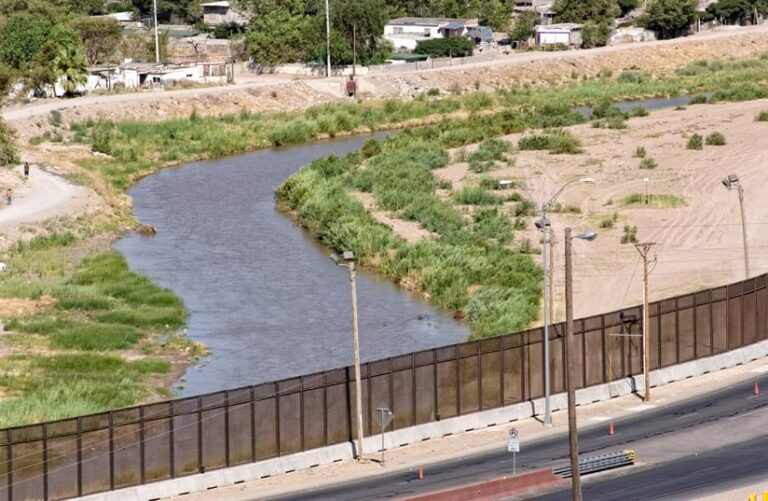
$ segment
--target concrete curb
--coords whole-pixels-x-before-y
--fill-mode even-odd
[[[489,501],[524,494],[533,490],[570,485],[569,481],[553,474],[551,469],[546,469],[521,474],[463,486],[429,493],[406,498],[407,501]]]
[[[343,443],[291,455],[209,472],[86,496],[82,499],[94,501],[149,501],[217,488],[285,473],[354,458],[354,447],[352,443]],[[390,449],[430,439],[497,425],[535,416],[543,412],[544,398],[475,413],[389,432],[385,434],[384,447]],[[653,371],[651,375],[651,386],[661,386],[669,383],[744,364],[768,355],[768,339],[752,345],[717,355]],[[605,384],[578,390],[576,397],[577,405],[583,405],[633,393],[644,386],[644,376],[633,376]],[[381,446],[381,435],[365,437],[364,446],[366,451],[379,451]],[[551,396],[552,410],[561,410],[567,407],[567,395],[563,393]]]

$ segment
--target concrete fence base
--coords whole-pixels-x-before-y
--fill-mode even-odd
[[[216,488],[354,458],[354,446],[351,442],[331,446],[239,466],[87,496],[82,499],[104,501],[149,501]],[[501,424],[539,415],[543,412],[544,398],[393,431],[385,434],[384,443],[386,450],[425,440]],[[656,370],[651,373],[651,386],[658,386],[739,365],[768,356],[768,340],[710,357]],[[605,384],[578,390],[576,397],[577,405],[587,404],[633,393],[644,387],[644,376],[633,376]],[[551,396],[552,410],[566,409],[568,396],[563,393]],[[381,435],[365,437],[364,450],[381,450]]]

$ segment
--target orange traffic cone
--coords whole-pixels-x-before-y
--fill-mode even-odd
[[[613,435],[615,434],[614,425],[612,421],[611,420],[609,427],[609,435]]]
[[[757,382],[755,382],[754,387],[754,395],[759,395],[760,393],[759,386]]]
[[[423,480],[424,477],[423,466],[419,466],[419,480]]]

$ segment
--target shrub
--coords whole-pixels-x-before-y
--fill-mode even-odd
[[[605,216],[601,218],[599,224],[600,228],[604,229],[608,229],[613,228],[616,221],[618,221],[618,213],[614,212],[611,216]]]
[[[762,110],[756,115],[755,120],[755,121],[764,122],[768,122],[768,110]]]
[[[382,149],[381,144],[377,139],[371,138],[366,141],[363,146],[361,152],[364,158],[370,158],[377,155],[381,153]]]
[[[49,122],[52,126],[56,127],[60,127],[62,124],[62,115],[60,111],[58,110],[51,110],[49,118]]]
[[[706,137],[706,145],[712,145],[721,146],[726,144],[726,138],[722,133],[718,132],[713,132]]]
[[[654,159],[650,157],[642,157],[640,163],[640,169],[654,169],[658,166]]]
[[[702,150],[704,141],[703,137],[699,134],[693,134],[689,139],[687,143],[687,149],[692,150]]]
[[[437,88],[430,88],[427,92],[427,96],[433,97],[441,95],[440,94],[440,90]]]
[[[645,76],[643,73],[636,71],[622,71],[619,75],[617,79],[619,83],[632,83],[637,84],[645,82]]]
[[[624,117],[620,116],[615,116],[605,119],[597,120],[593,122],[593,128],[614,129],[623,129],[627,128]]]
[[[638,243],[637,236],[637,226],[624,225],[623,234],[621,238],[621,243],[623,244],[634,243]]]
[[[471,39],[458,37],[454,38],[438,38],[429,40],[419,41],[413,53],[427,55],[433,57],[464,57],[472,55],[475,44]]]
[[[483,141],[479,146],[477,150],[489,152],[494,160],[501,160],[504,158],[504,154],[512,150],[512,146],[509,142],[502,140],[493,138]]]
[[[634,108],[629,112],[629,116],[632,117],[644,117],[649,115],[649,113],[647,109],[641,106],[639,106]]]
[[[699,95],[692,96],[689,101],[690,106],[691,105],[698,104],[704,104],[708,103],[708,98],[707,96],[702,94],[697,94]]]
[[[508,243],[512,238],[512,226],[509,220],[498,207],[492,208],[485,208],[478,210],[474,216],[473,232],[480,237],[491,240],[495,240],[502,244]]]
[[[500,198],[479,186],[472,186],[470,187],[466,187],[459,191],[453,194],[453,198],[456,203],[467,205],[499,205],[502,201]]]
[[[297,118],[275,128],[269,135],[269,139],[274,146],[280,146],[296,144],[309,141],[315,137],[318,131],[318,127],[315,122],[302,118]]]
[[[553,154],[577,154],[583,151],[579,140],[572,134],[568,131],[560,129],[549,133],[531,135],[520,138],[518,145],[521,150],[548,150]]]
[[[635,151],[633,155],[635,158],[644,158],[647,156],[647,152],[645,148],[641,146],[640,146],[635,149]]]

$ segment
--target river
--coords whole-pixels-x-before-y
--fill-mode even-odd
[[[190,312],[187,336],[208,346],[213,354],[196,367],[191,367],[175,392],[182,397],[340,367],[352,364],[351,303],[347,269],[338,267],[328,258],[328,251],[289,218],[275,209],[274,189],[301,167],[318,157],[358,150],[367,137],[354,138],[276,150],[267,150],[216,161],[200,162],[162,171],[139,182],[130,191],[138,219],[159,229],[155,237],[144,237],[132,233],[119,241],[115,248],[126,256],[132,270],[144,273],[161,285],[177,292]],[[405,292],[387,280],[361,270],[357,282],[362,360],[370,360],[463,341],[467,338],[468,328],[448,313],[434,308],[421,298]]]

